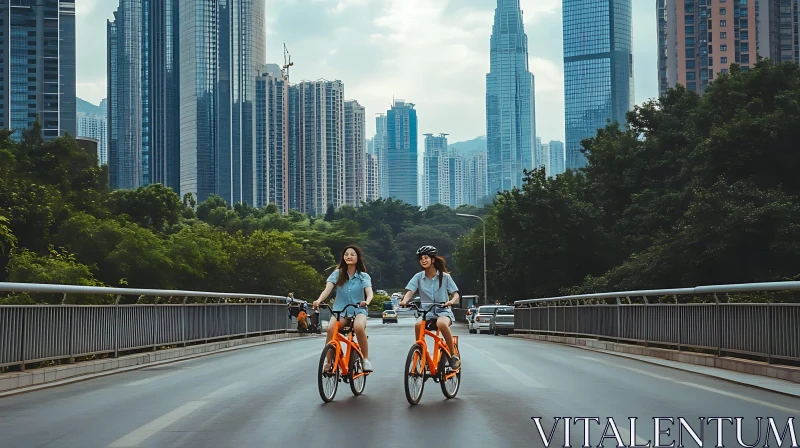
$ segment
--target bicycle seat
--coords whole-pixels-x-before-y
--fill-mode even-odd
[[[428,320],[426,323],[426,329],[429,331],[435,332],[438,328],[437,321],[435,320]]]
[[[347,335],[348,334],[353,330],[352,326],[348,325],[344,325],[339,328],[339,333],[343,335]]]

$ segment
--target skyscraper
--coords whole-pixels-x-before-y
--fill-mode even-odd
[[[566,141],[566,169],[577,169],[586,166],[586,159],[581,150],[581,140],[595,136],[598,128],[606,127],[608,119],[618,121],[622,126],[626,121],[626,114],[634,105],[634,88],[632,42],[632,17],[631,0],[563,0],[563,39]]]
[[[488,169],[489,189],[491,194],[523,186],[523,169],[531,169],[536,134],[534,76],[529,70],[528,59],[527,35],[525,35],[520,0],[497,0],[490,46],[490,70],[486,78],[486,106]]]
[[[305,81],[289,87],[289,168],[290,208],[313,216],[317,216],[325,213],[329,204],[336,208],[342,205],[344,198],[344,87],[341,81],[321,81]]]
[[[727,72],[731,64],[738,63],[745,71],[755,63],[757,54],[777,61],[797,61],[797,2],[793,0],[755,0],[738,0],[731,2],[720,0],[658,0],[659,64],[659,86],[661,95],[666,94],[668,89],[680,84],[689,90],[702,94],[718,74]]]
[[[256,83],[257,108],[256,113],[256,143],[257,193],[256,206],[261,207],[274,203],[282,213],[288,213],[289,205],[289,84],[277,64],[266,64]]]
[[[402,201],[413,206],[419,205],[418,196],[418,131],[417,114],[413,103],[407,103],[403,100],[395,100],[394,105],[386,112],[386,158],[384,169],[388,172],[391,167],[391,174],[387,176],[387,181],[388,198]]]
[[[366,144],[365,140],[366,124],[365,108],[356,101],[344,101],[344,145],[345,203],[354,206],[360,206],[366,199]]]
[[[377,175],[378,181],[378,196],[384,198],[388,198],[388,171],[386,163],[387,159],[386,148],[386,142],[387,118],[385,113],[380,113],[376,115],[376,133],[374,137],[374,153],[376,156],[378,164],[378,171]]]
[[[424,144],[423,165],[422,197],[420,206],[424,209],[434,204],[440,203],[440,157],[447,153],[447,134],[441,134],[437,137],[432,134],[425,134]]]
[[[549,151],[549,163],[548,174],[550,177],[554,177],[565,172],[565,156],[564,143],[560,141],[555,141],[551,140],[548,145]]]
[[[111,188],[132,188],[153,183],[161,183],[179,192],[179,116],[178,89],[178,36],[176,32],[178,21],[177,0],[120,0],[114,19],[108,23],[108,100],[107,107]]]
[[[0,0],[3,14],[0,20],[0,118],[0,128],[13,130],[12,139],[21,139],[21,131],[31,128],[38,117],[42,129],[43,140],[50,140],[69,133],[72,137],[77,137],[76,99],[75,0]]]
[[[257,198],[256,163],[256,78],[266,61],[264,22],[265,6],[262,0],[179,0],[180,17],[179,21],[180,127],[180,174],[181,194],[194,193],[199,201],[204,201],[211,194],[218,194],[230,204],[244,202],[254,206]]]

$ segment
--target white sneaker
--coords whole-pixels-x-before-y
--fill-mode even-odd
[[[364,371],[367,372],[372,372],[373,370],[371,364],[368,359],[364,359],[363,362]]]

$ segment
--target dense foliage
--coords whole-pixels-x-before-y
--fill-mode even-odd
[[[628,114],[626,127],[612,123],[582,143],[588,159],[588,167],[549,179],[541,172],[529,173],[524,188],[501,194],[487,223],[489,296],[503,301],[568,294],[796,279],[800,273],[800,154],[800,67],[794,63],[776,66],[761,60],[753,70],[739,71],[734,65],[730,74],[718,77],[701,97],[678,86],[662,98],[648,102]],[[462,274],[474,279],[482,273],[482,235],[477,230],[466,236],[458,247],[456,259]]]
[[[43,144],[36,128],[26,131],[20,144],[10,138],[10,132],[0,132],[0,280],[7,281],[255,293],[285,295],[292,291],[297,299],[316,300],[346,244],[357,243],[364,249],[366,264],[376,289],[402,288],[415,271],[414,250],[422,244],[437,244],[446,255],[452,253],[458,236],[468,231],[475,222],[454,216],[456,212],[445,207],[432,207],[424,212],[400,202],[379,200],[358,208],[344,207],[318,219],[294,212],[283,217],[272,204],[260,210],[240,203],[231,207],[217,196],[196,205],[191,194],[181,199],[174,191],[157,184],[133,190],[107,191],[104,170],[68,136]],[[37,296],[34,300],[58,300],[62,298]]]

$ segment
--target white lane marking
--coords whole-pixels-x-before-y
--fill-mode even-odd
[[[775,409],[793,414],[799,414],[800,410],[793,409],[774,404],[733,393],[689,382],[676,381],[677,383],[705,390],[719,394],[735,398]]]
[[[470,344],[464,343],[463,345],[478,352],[486,358],[493,362],[527,387],[546,388],[546,386],[531,377],[518,369],[508,364],[501,363],[494,358],[491,354]]]
[[[241,387],[247,383],[243,381],[241,381],[223,387],[215,391],[210,393],[202,398],[200,400],[210,400],[225,394],[228,392]]]
[[[691,387],[692,387],[727,396],[760,405],[787,412],[794,414],[800,413],[800,410],[793,409],[767,402],[751,398],[741,395],[694,383],[681,381],[671,378],[658,375],[642,370],[620,365],[593,357],[581,356],[581,358],[603,363],[650,376]]]
[[[154,376],[126,384],[126,386],[137,386],[149,383],[155,381],[163,379],[177,372],[170,372],[170,373],[159,375]]]
[[[192,401],[160,417],[119,439],[109,446],[113,448],[128,447],[135,447],[155,434],[206,404],[204,401]]]
[[[664,380],[675,381],[671,378],[659,375],[643,370],[630,367],[624,366],[618,364],[603,360],[594,357],[584,356],[578,356],[581,358],[595,362],[599,362],[635,372],[657,378]]]

